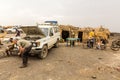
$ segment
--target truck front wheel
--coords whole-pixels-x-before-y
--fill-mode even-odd
[[[44,45],[41,51],[38,55],[38,59],[39,58],[43,59],[47,57],[48,52],[48,48],[47,45]]]

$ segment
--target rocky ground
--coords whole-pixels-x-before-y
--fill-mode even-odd
[[[83,49],[81,45],[82,44],[77,45],[74,47],[73,47],[68,46],[67,48],[65,43],[61,43],[59,47],[60,48],[51,48],[53,49],[49,50],[49,53],[46,59],[41,60],[36,58],[36,56],[30,56],[29,59],[29,63],[27,68],[24,68],[22,69],[18,67],[20,66],[22,61],[20,57],[16,56],[4,57],[3,58],[1,54],[0,63],[0,80],[120,80],[120,51],[112,51],[108,46],[106,50],[87,49]],[[2,55],[2,52],[1,53]]]

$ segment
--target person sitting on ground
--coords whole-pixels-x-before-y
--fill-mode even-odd
[[[107,42],[108,42],[104,37],[100,37],[100,39],[98,40],[96,48],[99,49],[104,50],[106,47]]]
[[[101,41],[99,39],[96,44],[97,44],[96,47],[96,49],[101,49]]]
[[[102,39],[101,37],[102,49],[105,49],[106,47],[107,42],[108,44],[108,40],[107,39],[103,37]]]
[[[108,42],[105,38],[101,38],[101,40],[102,44],[106,45]]]
[[[12,51],[14,47],[13,38],[10,38],[8,45],[5,51],[7,54],[7,56],[10,56],[11,54],[11,49]]]

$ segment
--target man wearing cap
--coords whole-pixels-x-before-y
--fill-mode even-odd
[[[19,39],[14,39],[14,43],[18,44],[16,45],[19,46],[19,51],[18,55],[22,55],[22,57],[23,63],[21,67],[20,65],[20,68],[24,68],[27,67],[28,60],[28,56],[30,51],[32,47],[32,43],[26,40],[22,39],[18,40]]]

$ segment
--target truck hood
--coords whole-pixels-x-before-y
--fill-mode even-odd
[[[29,35],[33,36],[31,35],[40,35],[41,37],[45,37],[45,36],[41,29],[36,26],[25,26],[20,28],[25,32],[27,36]]]
[[[42,31],[41,29],[36,26],[24,26],[20,28],[25,32],[26,36],[25,38],[24,36],[24,39],[29,40],[36,40],[46,37]]]

